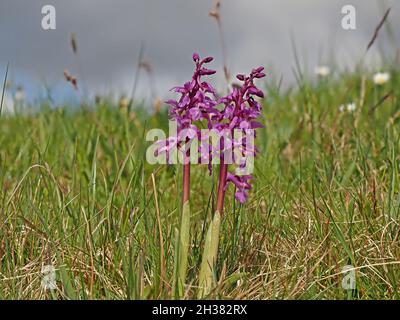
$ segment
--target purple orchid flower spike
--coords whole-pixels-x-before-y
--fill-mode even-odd
[[[224,109],[211,121],[210,126],[220,132],[220,149],[215,152],[212,148],[204,150],[206,156],[208,152],[212,157],[218,156],[220,159],[220,166],[218,190],[216,209],[213,217],[207,232],[199,278],[199,298],[202,298],[210,292],[213,282],[215,261],[217,261],[220,224],[222,219],[225,195],[229,182],[233,183],[236,187],[235,198],[242,204],[248,200],[248,191],[252,188],[250,181],[254,179],[252,175],[246,174],[241,175],[229,173],[228,171],[229,159],[225,157],[233,154],[239,161],[239,167],[246,170],[247,160],[249,156],[255,156],[257,150],[253,142],[255,135],[254,130],[263,126],[257,121],[261,114],[261,104],[256,101],[256,98],[263,98],[264,94],[254,83],[255,79],[263,78],[265,75],[263,72],[264,68],[260,67],[251,71],[250,76],[238,75],[237,78],[242,84],[233,88],[232,93],[227,96],[220,99],[219,103],[224,105]],[[235,137],[235,131],[251,131],[253,134],[253,139],[248,139],[248,136],[244,137]],[[231,151],[239,146],[239,155]],[[227,138],[225,132],[230,132]]]
[[[156,151],[156,155],[162,153],[166,153],[167,161],[170,162],[171,152],[176,151],[182,152],[184,156],[183,175],[183,191],[182,198],[183,202],[180,226],[179,238],[178,255],[179,260],[177,273],[178,277],[175,284],[175,289],[182,294],[187,268],[187,257],[189,249],[190,239],[190,205],[189,201],[190,195],[190,148],[191,142],[200,137],[200,130],[197,126],[197,122],[204,121],[211,123],[218,116],[216,92],[212,85],[202,79],[203,77],[212,75],[216,72],[204,66],[214,60],[212,57],[201,59],[198,53],[194,53],[193,57],[196,67],[191,80],[187,82],[182,86],[175,87],[171,90],[181,95],[178,100],[171,99],[166,102],[170,107],[170,117],[177,122],[177,131],[176,135],[159,142],[159,146]]]
[[[219,130],[228,129],[232,132],[237,129],[245,131],[252,130],[255,139],[255,129],[264,127],[257,119],[261,116],[262,106],[255,98],[264,98],[264,93],[254,83],[254,79],[259,79],[265,77],[264,68],[260,67],[252,70],[249,76],[241,74],[237,75],[237,79],[244,83],[234,87],[232,93],[220,99],[220,103],[224,104],[224,110],[220,113],[217,125],[213,126]],[[235,186],[237,190],[235,194],[236,199],[241,203],[245,203],[248,198],[248,192],[252,187],[248,181],[255,179],[250,175],[233,175],[228,172],[228,164],[224,163],[221,157],[221,165],[220,185],[218,197],[223,199],[224,197],[228,182],[232,182]],[[225,144],[220,156],[223,157],[222,152],[240,147],[241,154],[241,158],[245,159],[250,156],[256,156],[257,148],[245,137],[240,137]],[[217,200],[217,210],[222,211],[224,200]],[[241,169],[245,169],[246,163],[240,162]]]
[[[248,200],[249,192],[252,188],[251,182],[255,178],[249,174],[237,174],[246,171],[247,158],[256,156],[257,149],[254,143],[254,130],[264,126],[258,121],[261,115],[262,106],[256,99],[264,97],[264,93],[255,85],[254,80],[265,77],[264,68],[260,67],[252,70],[249,75],[240,74],[236,77],[242,84],[234,86],[231,93],[225,97],[219,98],[214,87],[202,78],[215,74],[214,70],[208,69],[205,65],[213,61],[212,57],[201,58],[196,52],[192,57],[196,67],[191,80],[180,86],[171,89],[181,97],[165,101],[170,107],[170,117],[177,122],[177,133],[165,140],[159,141],[156,155],[166,153],[168,162],[171,151],[180,151],[184,155],[183,178],[183,205],[178,243],[178,258],[179,260],[175,288],[182,294],[187,266],[187,254],[189,249],[190,213],[189,199],[190,195],[190,144],[196,139],[201,142],[199,149],[201,163],[207,162],[211,174],[213,159],[220,159],[219,181],[216,210],[207,233],[202,261],[200,269],[199,284],[200,288],[207,287],[212,283],[213,275],[213,268],[218,250],[219,228],[223,211],[225,194],[230,181],[235,187],[235,198],[242,204]],[[209,139],[213,140],[215,131],[219,136],[219,146],[208,145]],[[228,171],[231,159],[240,168],[233,174]],[[206,124],[210,131],[202,137],[199,124]],[[235,136],[235,131],[246,132],[246,135]],[[201,288],[199,297],[204,296]],[[249,138],[248,132],[253,133]]]
[[[179,150],[182,145],[190,143],[194,138],[200,136],[200,130],[193,123],[199,121],[206,120],[209,124],[218,116],[219,112],[215,107],[217,105],[216,92],[212,85],[207,82],[202,80],[202,77],[214,74],[216,71],[204,67],[204,65],[213,61],[212,57],[201,59],[197,53],[193,53],[193,60],[196,64],[196,68],[191,80],[182,86],[174,87],[171,90],[182,95],[178,100],[169,100],[165,102],[171,106],[170,113],[171,118],[177,121],[178,127],[178,131],[176,139],[171,144],[171,136],[166,140],[160,142],[160,148],[156,151],[161,152],[167,152],[167,156],[175,147]],[[187,153],[189,151],[180,150]],[[189,155],[188,153],[186,158],[188,159]],[[192,132],[196,132],[195,136]]]
[[[172,107],[170,111],[172,118],[176,120],[181,129],[185,128],[195,121],[206,119],[207,121],[211,121],[209,114],[213,114],[218,111],[214,107],[218,104],[215,100],[216,92],[212,85],[205,81],[202,81],[202,77],[214,74],[217,72],[216,71],[205,68],[204,65],[214,60],[211,56],[201,60],[197,53],[193,54],[193,59],[196,64],[196,68],[191,81],[190,81],[179,87],[175,87],[171,90],[181,94],[180,100],[169,100],[165,102]]]

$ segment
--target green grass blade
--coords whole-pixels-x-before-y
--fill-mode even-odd
[[[0,117],[1,117],[3,106],[4,99],[6,87],[8,74],[9,68],[9,64],[8,62],[6,69],[5,77],[4,80],[3,84],[1,100],[0,105]]]
[[[183,204],[183,207],[179,232],[178,238],[179,236],[177,251],[178,260],[176,272],[175,286],[175,290],[176,298],[182,297],[184,294],[184,289],[186,278],[188,263],[188,256],[190,244],[190,220],[191,216],[190,209],[190,205],[189,200]]]

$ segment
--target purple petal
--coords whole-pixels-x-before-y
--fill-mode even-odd
[[[264,69],[264,67],[260,66],[262,67],[259,67],[255,69],[252,70],[252,73],[259,73],[263,71]]]
[[[172,91],[179,93],[185,93],[186,91],[187,90],[183,87],[177,86],[175,87],[174,87],[171,89],[169,90]]]
[[[246,191],[242,190],[235,192],[235,197],[240,203],[244,204],[248,199],[248,195]]]
[[[250,123],[247,121],[245,120],[240,122],[240,126],[238,126],[242,129],[249,129],[250,127]]]
[[[255,121],[252,121],[251,124],[251,129],[264,128],[264,125],[259,122]]]
[[[178,107],[178,102],[175,100],[171,99],[166,101],[165,102],[165,103],[174,107]]]
[[[181,100],[179,104],[179,107],[182,108],[186,106],[190,103],[190,99],[189,95],[184,95]]]
[[[190,114],[192,119],[196,121],[201,119],[202,115],[202,114],[199,108],[192,108],[189,110],[189,114]]]
[[[206,58],[202,60],[202,63],[208,63],[214,60],[214,58],[212,57],[206,57]]]
[[[199,72],[200,75],[211,75],[216,73],[216,71],[214,70],[209,69],[205,68],[202,68]]]
[[[252,87],[248,89],[248,93],[253,94],[261,98],[264,98],[264,93],[260,90],[255,87]]]
[[[266,76],[266,74],[262,72],[261,72],[257,74],[256,73],[255,78],[262,78]]]

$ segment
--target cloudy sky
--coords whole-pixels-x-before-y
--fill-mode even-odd
[[[203,55],[213,55],[216,59],[212,66],[218,70],[222,69],[221,47],[216,23],[208,14],[214,4],[212,0],[0,0],[0,74],[2,79],[7,62],[10,62],[10,75],[14,82],[26,86],[29,97],[35,95],[45,83],[53,89],[57,98],[72,95],[73,91],[65,84],[62,71],[66,68],[73,74],[77,74],[80,82],[84,82],[89,92],[131,92],[141,42],[144,44],[144,60],[152,64],[154,89],[157,95],[164,97],[169,88],[186,80],[192,73],[191,54],[196,51]],[[332,63],[332,56],[343,67],[350,66],[361,57],[376,25],[382,17],[385,8],[392,7],[390,18],[398,42],[400,35],[398,22],[400,17],[400,0],[391,0],[225,0],[222,4],[222,21],[229,67],[232,73],[246,72],[255,66],[263,65],[287,82],[291,81],[293,68],[295,64],[290,36],[294,38],[302,61],[311,71],[316,65]],[[341,26],[341,7],[349,3],[357,9],[357,31],[344,31]],[[42,6],[49,4],[56,8],[56,30],[45,31],[41,28]],[[142,73],[139,83],[139,94],[145,97],[151,94],[149,77]],[[70,46],[70,36],[73,32],[77,34],[79,57],[75,59]],[[384,33],[377,44],[389,50],[390,44]],[[223,84],[222,71],[216,83]],[[372,50],[369,60],[376,56]]]

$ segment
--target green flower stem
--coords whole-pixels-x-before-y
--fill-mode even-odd
[[[221,215],[219,211],[216,211],[207,232],[200,271],[199,282],[199,287],[198,298],[201,299],[208,295],[211,291],[214,281],[214,269],[215,263],[217,259],[219,239],[220,228],[221,220]]]
[[[211,291],[213,286],[214,274],[215,274],[214,269],[217,259],[220,228],[221,220],[224,204],[226,181],[228,169],[228,164],[222,164],[220,170],[217,203],[216,211],[207,232],[200,271],[199,280],[199,287],[198,298],[201,299],[208,295]]]
[[[188,263],[188,256],[190,241],[190,205],[188,200],[183,205],[183,209],[181,218],[179,234],[178,233],[177,254],[178,259],[175,282],[175,294],[178,298],[184,296],[184,286],[186,278],[187,269]]]
[[[188,262],[188,255],[190,243],[190,204],[189,200],[190,196],[190,164],[189,160],[190,154],[189,151],[186,155],[186,159],[187,161],[184,166],[183,175],[183,204],[179,232],[177,236],[175,257],[177,257],[175,266],[174,279],[174,294],[175,298],[179,298],[183,296],[187,270]]]

